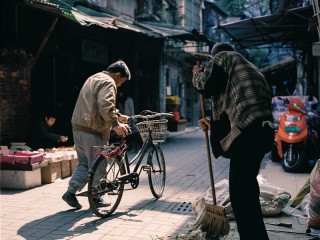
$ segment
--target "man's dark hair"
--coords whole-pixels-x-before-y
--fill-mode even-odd
[[[225,43],[216,43],[213,47],[211,51],[211,55],[214,56],[218,53],[224,51],[235,51],[235,49],[233,45],[227,42],[223,42]]]
[[[55,111],[53,110],[45,110],[43,114],[43,117],[52,118],[53,118],[57,119],[57,115]]]
[[[126,63],[121,60],[119,60],[114,63],[111,64],[107,69],[108,72],[113,73],[120,73],[121,77],[127,77],[128,80],[132,79],[131,78],[131,74],[129,69],[126,64]]]

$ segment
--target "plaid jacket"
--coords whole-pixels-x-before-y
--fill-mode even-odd
[[[205,67],[203,72],[199,72],[194,75],[193,82],[194,86],[202,93],[212,96],[212,117],[213,121],[219,121],[222,114],[228,117],[223,117],[225,124],[225,128],[229,130],[219,137],[219,139],[223,151],[226,152],[234,140],[241,134],[241,130],[250,125],[254,120],[262,118],[272,120],[271,92],[267,82],[262,74],[253,64],[248,61],[239,53],[231,51],[225,51],[217,54],[214,57]],[[211,134],[214,134],[214,127],[213,125]],[[217,129],[221,134],[221,129]]]

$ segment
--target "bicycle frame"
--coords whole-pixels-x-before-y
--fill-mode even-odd
[[[146,120],[138,123],[139,133],[144,141],[141,148],[133,158],[129,160],[127,149],[127,145],[124,138],[121,142],[117,141],[113,144],[109,146],[96,146],[93,152],[95,157],[92,165],[88,173],[88,191],[77,194],[77,196],[87,196],[89,201],[90,207],[95,214],[100,217],[106,217],[111,215],[117,208],[120,203],[124,190],[124,185],[130,183],[133,190],[139,186],[139,177],[142,171],[146,171],[149,185],[152,195],[157,199],[161,197],[164,191],[166,174],[165,161],[160,145],[165,139],[165,133],[167,120],[163,121],[161,119],[162,116],[172,116],[172,114],[164,113],[153,113],[152,117],[140,115],[135,115],[131,118],[139,118]],[[160,120],[149,120],[155,117],[160,117]],[[146,164],[141,164],[147,154],[146,160]],[[135,168],[131,167],[133,163],[136,163]]]
[[[106,157],[106,160],[110,159],[119,155],[120,156],[123,154],[121,162],[124,163],[126,174],[135,173],[139,174],[140,176],[141,170],[138,172],[139,167],[140,167],[145,155],[150,147],[150,146],[154,145],[151,133],[152,131],[150,128],[149,131],[147,139],[144,141],[142,146],[138,153],[134,156],[132,160],[129,161],[126,147],[126,143],[122,143],[120,147],[116,147],[115,149],[110,151],[106,153],[102,150],[94,160],[93,162],[93,166],[99,161],[103,161]],[[135,167],[132,171],[130,167],[133,163],[137,161],[138,159],[138,161]],[[90,179],[92,170],[91,168],[88,174],[88,178]],[[122,176],[118,176],[119,172],[117,174],[118,178]]]
[[[149,128],[149,133],[148,138],[144,141],[142,146],[138,153],[136,154],[130,162],[129,161],[127,152],[126,152],[124,157],[126,170],[127,174],[130,174],[131,172],[130,167],[138,158],[138,161],[135,167],[132,172],[137,172],[147,151],[152,144],[153,146],[151,131]],[[141,170],[139,173],[140,174]]]

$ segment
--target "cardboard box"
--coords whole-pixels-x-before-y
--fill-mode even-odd
[[[1,188],[18,189],[29,189],[41,185],[41,172],[40,168],[31,171],[11,170],[1,170]]]
[[[61,161],[61,171],[62,179],[69,177],[70,177],[71,173],[70,164],[71,166],[70,160],[65,160]]]
[[[45,167],[41,168],[41,182],[44,183],[50,183],[55,182],[58,178],[62,178],[61,161],[57,162],[50,162],[47,167]]]
[[[74,171],[78,162],[78,159],[71,159],[70,162],[70,170],[71,176]]]

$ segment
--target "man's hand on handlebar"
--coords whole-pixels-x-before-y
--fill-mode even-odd
[[[124,123],[128,123],[130,118],[130,117],[126,115],[122,115],[122,113],[118,118],[119,122]]]
[[[200,127],[202,131],[210,130],[211,127],[210,120],[206,118],[203,118],[198,121],[199,127]]]
[[[121,123],[119,125],[113,128],[113,129],[117,135],[121,136],[122,137],[126,137],[131,131],[129,125]]]

